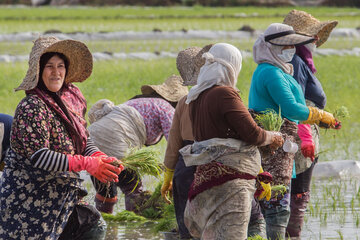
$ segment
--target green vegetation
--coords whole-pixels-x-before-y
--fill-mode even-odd
[[[122,159],[121,160],[124,167],[133,171],[139,176],[141,177],[145,175],[148,175],[158,177],[160,176],[161,168],[159,164],[159,158],[158,160],[159,153],[152,147],[147,147],[145,148],[137,149],[133,149],[129,150],[128,154]]]
[[[282,125],[284,121],[283,120],[281,116],[281,109],[279,109],[279,113],[276,113],[274,110],[270,109],[269,110],[261,112],[261,114],[257,115],[255,119],[265,130],[270,131],[275,131],[279,132]]]
[[[150,31],[156,28],[163,30],[200,29],[219,30],[236,30],[245,25],[249,25],[255,29],[264,29],[272,22],[282,22],[284,16],[293,8],[291,7],[272,8],[262,7],[239,7],[217,8],[194,6],[196,7],[173,7],[169,8],[163,7],[98,7],[94,8],[88,7],[66,8],[44,7],[36,8],[0,7],[0,33],[22,32],[33,31],[41,33],[48,30],[55,29],[64,32],[70,32],[81,31],[85,32],[114,31]],[[313,8],[309,8],[300,7],[298,9],[307,11],[322,20],[335,19],[339,20],[339,27],[350,27],[352,28],[360,26],[360,10],[356,8],[331,8],[327,7]]]

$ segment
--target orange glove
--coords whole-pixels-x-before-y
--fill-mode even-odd
[[[308,107],[309,109],[309,115],[307,120],[301,123],[304,124],[316,124],[320,126],[327,126],[331,128],[337,129],[341,129],[337,126],[341,126],[341,123],[334,118],[333,114],[330,113],[323,110],[319,109],[315,107]]]
[[[171,193],[172,189],[172,181],[174,173],[174,169],[170,169],[166,167],[165,166],[164,179],[161,189],[161,194],[165,201],[170,204],[171,202],[168,197],[168,193],[172,194]]]
[[[85,170],[95,177],[100,181],[104,183],[111,181],[118,182],[118,176],[122,170],[120,167],[117,167],[110,164],[114,160],[111,158],[105,158],[88,156],[76,155],[72,155],[68,154],[67,156],[69,165],[69,171],[73,171],[77,172]]]

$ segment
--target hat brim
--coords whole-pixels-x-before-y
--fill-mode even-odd
[[[322,22],[320,25],[319,30],[318,30],[316,35],[317,35],[319,39],[316,43],[317,47],[319,47],[326,42],[332,31],[337,25],[339,23],[336,21],[330,21],[326,22]]]
[[[155,92],[161,96],[168,101],[173,102],[177,102],[186,94],[172,93],[168,92],[169,90],[169,89],[162,85],[145,85],[141,87],[141,92],[144,94],[151,94]]]
[[[170,102],[177,102],[184,96],[188,94],[188,88],[182,85],[183,80],[180,76],[172,75],[162,84],[160,85],[143,85],[141,88],[141,92],[144,94],[151,94],[155,92],[161,96],[165,99]],[[174,83],[177,82],[179,83]]]
[[[83,82],[91,75],[93,66],[93,61],[92,54],[84,43],[78,41],[72,40],[64,40],[56,42],[47,48],[45,50],[42,54],[49,52],[56,52],[61,53],[66,56],[69,62],[69,66],[67,70],[67,74],[65,80],[66,83],[77,82]]]
[[[274,45],[281,46],[292,46],[292,45],[296,46],[305,45],[305,44],[313,42],[315,39],[314,37],[298,34],[294,33],[296,34],[291,34],[276,38],[267,41]]]

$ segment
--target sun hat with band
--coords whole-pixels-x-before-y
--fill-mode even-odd
[[[40,37],[34,41],[34,45],[30,54],[28,63],[29,67],[26,75],[19,87],[16,88],[15,91],[22,90],[29,90],[34,89],[37,85],[39,80],[40,64],[40,59],[43,54],[49,52],[57,52],[63,54],[67,59],[69,64],[66,75],[65,79],[65,83],[77,82],[81,82],[87,79],[92,73],[93,61],[92,55],[89,50],[85,44],[79,41],[71,40],[60,40],[55,37]]]
[[[332,30],[337,26],[338,22],[336,21],[326,21],[322,22],[317,19],[311,15],[303,11],[295,10],[291,10],[286,16],[283,23],[292,26],[297,33],[304,34],[309,36],[313,36],[317,35],[319,39],[316,43],[317,47],[320,47],[324,43],[325,43],[329,36]]]
[[[200,71],[200,68],[204,65],[205,61],[205,60],[202,56],[204,53],[209,51],[213,44],[209,44],[202,48],[198,47],[191,47],[183,50],[179,52],[176,61],[177,68],[180,74],[180,75],[184,81],[183,85],[186,86],[192,86],[196,85],[198,76]]]
[[[177,102],[184,96],[188,94],[188,88],[185,86],[183,86],[183,81],[181,77],[176,75],[173,75],[166,79],[166,80],[163,84],[157,85],[143,85],[141,88],[141,92],[144,94],[150,94],[154,92],[155,92],[161,96],[168,101],[173,102]]]
[[[313,37],[308,36],[296,33],[292,27],[288,25],[279,23],[274,23],[269,25],[269,27],[265,30],[264,34],[264,38],[265,42],[268,42],[274,45],[281,46],[290,46],[292,45],[296,46],[300,45],[304,45],[311,42],[315,40],[315,38]]]

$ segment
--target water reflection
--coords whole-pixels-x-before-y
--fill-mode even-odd
[[[131,223],[124,225],[120,224],[116,222],[108,222],[107,231],[106,235],[105,240],[121,240],[125,239],[130,240],[145,240],[149,239],[158,240],[163,239],[162,235],[153,233],[151,229],[155,223],[150,222],[146,223]]]

